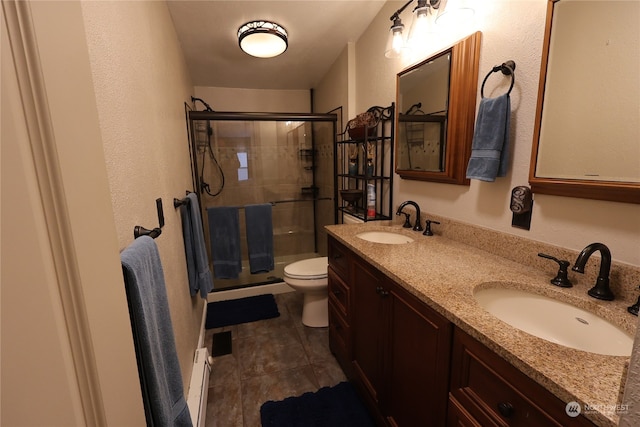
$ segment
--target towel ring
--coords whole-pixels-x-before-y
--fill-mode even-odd
[[[514,85],[515,79],[515,73],[516,65],[514,61],[510,60],[500,65],[494,66],[490,72],[486,76],[483,81],[481,88],[481,97],[484,98],[484,87],[486,82],[491,74],[495,72],[501,71],[506,76],[511,75],[511,84],[507,92],[507,96],[510,93]]]

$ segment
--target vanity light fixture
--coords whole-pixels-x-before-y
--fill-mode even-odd
[[[470,0],[417,0],[418,4],[413,10],[414,14],[408,38],[404,33],[404,26],[399,15],[415,0],[409,0],[389,18],[393,23],[391,27],[385,51],[386,58],[396,58],[401,56],[411,50],[419,50],[420,46],[426,42],[432,25],[429,18],[433,9],[438,11],[435,23],[442,26],[449,25],[464,25],[469,22],[474,15],[475,11],[471,4]]]
[[[239,27],[237,34],[240,48],[245,52],[250,55],[261,58],[269,58],[277,56],[283,53],[288,48],[288,37],[286,29],[275,22],[262,20],[257,20],[248,22]]]
[[[420,36],[426,33],[428,25],[428,18],[431,8],[438,9],[442,0],[418,0],[418,5],[413,9],[414,15],[408,39],[404,33],[404,26],[399,15],[415,0],[409,0],[389,18],[394,23],[391,27],[387,44],[384,55],[388,58],[396,58],[401,56],[408,51],[411,45],[419,41]]]
[[[438,26],[459,25],[468,25],[473,21],[475,14],[475,10],[473,6],[473,0],[442,0],[442,6],[438,12],[435,22]]]

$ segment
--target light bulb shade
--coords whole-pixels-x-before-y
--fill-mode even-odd
[[[419,7],[415,9],[415,14],[412,21],[408,37],[407,44],[408,48],[413,52],[416,51],[420,51],[422,46],[428,41],[431,32],[430,11],[430,6],[425,6],[423,7]]]
[[[276,23],[268,21],[252,21],[244,24],[238,29],[238,35],[239,45],[242,50],[250,55],[261,58],[268,58],[277,56],[283,53],[288,48],[288,40],[285,28]]]
[[[439,25],[448,26],[456,25],[457,26],[463,26],[472,24],[475,16],[475,8],[472,0],[441,0],[435,22]]]
[[[406,41],[404,33],[404,26],[399,18],[396,18],[390,30],[385,50],[385,57],[390,58],[396,58],[401,56],[406,49]]]

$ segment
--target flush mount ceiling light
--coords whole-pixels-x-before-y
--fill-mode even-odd
[[[246,23],[239,27],[238,32],[238,39],[240,48],[245,52],[250,55],[261,58],[268,58],[277,56],[281,54],[287,49],[288,45],[287,33],[285,28],[274,22],[261,20]]]

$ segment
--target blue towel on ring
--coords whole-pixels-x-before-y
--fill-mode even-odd
[[[510,99],[508,93],[495,98],[483,98],[480,103],[472,144],[472,150],[466,174],[466,178],[494,182],[496,177],[506,176],[509,158]]]
[[[214,278],[225,279],[233,279],[238,278],[239,273],[242,271],[239,220],[239,212],[237,207],[226,207],[213,207],[207,208],[209,225],[210,243],[213,262],[214,274]]]
[[[272,221],[272,206],[269,202],[265,204],[257,204],[245,206],[245,216],[247,240],[250,268],[252,274],[274,270],[273,228]]]
[[[163,270],[158,250],[155,242],[150,236],[141,236],[121,252],[121,258],[125,287],[128,301],[133,335],[146,417],[148,425],[159,426],[192,427],[192,421],[183,391],[183,384],[169,309]]]
[[[208,294],[213,288],[211,273],[209,267],[208,256],[205,243],[198,198],[196,194],[192,192],[187,195],[188,203],[181,205],[181,213],[188,277],[190,292],[191,296],[195,296],[199,290],[202,298],[206,299]]]

